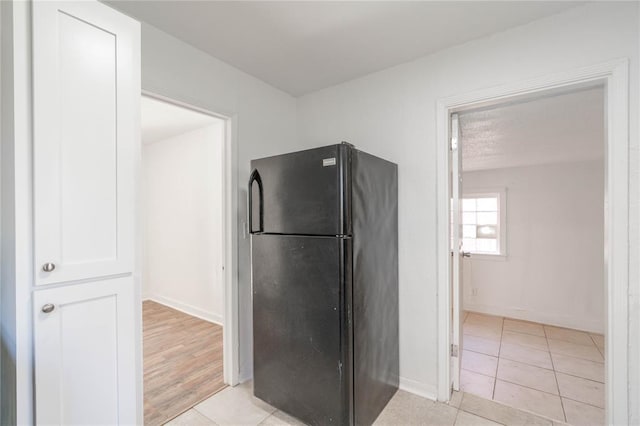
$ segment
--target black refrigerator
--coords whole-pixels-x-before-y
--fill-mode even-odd
[[[254,395],[277,408],[311,425],[369,425],[374,421],[398,388],[399,375],[397,187],[397,165],[361,151],[346,143],[252,160],[248,192],[252,263]]]

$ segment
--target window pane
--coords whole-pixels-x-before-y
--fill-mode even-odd
[[[490,212],[499,210],[498,209],[498,202],[497,198],[493,197],[491,198],[481,198],[477,199],[477,210],[480,211],[488,211]]]
[[[476,226],[474,225],[464,225],[463,228],[463,238],[476,238]]]
[[[478,252],[492,253],[496,253],[497,251],[497,240],[495,239],[479,239],[477,240],[476,241],[476,248]]]
[[[496,238],[497,234],[497,227],[494,225],[478,225],[477,228],[476,232],[477,238]]]
[[[477,224],[482,225],[497,225],[497,212],[478,212],[477,215]]]
[[[462,199],[462,210],[465,211],[475,211],[476,209],[476,199]]]
[[[463,238],[463,248],[462,246],[463,251],[467,251],[474,252],[476,251],[476,241],[478,240],[473,239],[469,239],[465,238],[464,240]]]
[[[474,212],[463,212],[462,217],[462,223],[465,224],[475,225],[476,223],[476,213]]]
[[[499,218],[499,196],[482,196],[479,198],[462,198],[461,226],[462,248],[465,251],[480,253],[499,254],[498,249],[498,238],[500,237],[498,233]]]

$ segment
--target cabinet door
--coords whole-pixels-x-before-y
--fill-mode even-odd
[[[36,424],[78,425],[103,424],[107,425],[136,424],[136,401],[135,340],[133,311],[134,292],[131,276],[91,283],[71,285],[34,291],[34,338],[35,356]]]
[[[131,272],[133,265],[134,163],[138,140],[140,82],[139,23],[96,1],[71,2],[37,1],[33,3],[33,33],[34,189],[34,230],[36,285],[64,282]]]

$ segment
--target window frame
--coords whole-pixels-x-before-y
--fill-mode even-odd
[[[490,188],[463,188],[461,204],[463,199],[492,198],[498,197],[497,224],[497,253],[477,252],[471,251],[472,256],[471,259],[492,260],[497,260],[502,261],[507,259],[507,187],[492,187]],[[460,231],[462,241],[462,226],[464,226],[461,213],[460,222]]]

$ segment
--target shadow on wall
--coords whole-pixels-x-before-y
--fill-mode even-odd
[[[0,420],[0,424],[5,425],[16,424],[17,419],[16,414],[16,403],[15,398],[16,390],[16,365],[14,357],[12,356],[7,343],[4,338],[1,340],[0,355],[1,387]],[[7,335],[3,329],[2,336]]]

